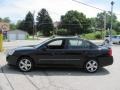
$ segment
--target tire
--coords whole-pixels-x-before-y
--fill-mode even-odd
[[[19,59],[17,63],[17,66],[20,71],[24,72],[28,72],[32,70],[33,68],[33,62],[31,58],[27,57],[23,57]]]
[[[84,68],[86,72],[91,73],[97,72],[97,71],[99,67],[99,65],[97,61],[95,60],[89,60],[85,63]]]

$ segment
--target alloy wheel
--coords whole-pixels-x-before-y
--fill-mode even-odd
[[[32,68],[32,64],[31,60],[27,59],[28,58],[24,58],[20,60],[18,64],[20,70],[26,72],[31,70]]]
[[[85,68],[86,70],[91,73],[96,72],[98,69],[98,65],[97,61],[93,60],[90,60],[86,63]]]

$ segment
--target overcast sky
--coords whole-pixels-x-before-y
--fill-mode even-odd
[[[75,2],[71,0],[0,0],[0,17],[4,18],[5,17],[10,17],[10,18],[12,22],[17,22],[15,21],[24,19],[25,15],[29,12],[28,11],[34,12],[35,9],[35,14],[36,16],[39,10],[40,12],[41,8],[46,8],[48,11],[53,20],[54,21],[58,21],[60,20],[60,16],[65,14],[68,10],[79,10],[77,11],[82,12],[88,17],[95,17],[99,11],[100,12],[102,11],[98,10],[97,10]],[[105,10],[110,11],[110,5],[111,7],[110,3],[112,0],[78,0],[78,1],[94,6]],[[117,16],[120,21],[120,0],[113,0],[115,2],[114,7],[114,12],[117,13]]]

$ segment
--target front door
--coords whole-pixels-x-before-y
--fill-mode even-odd
[[[63,61],[65,56],[64,57],[65,44],[65,40],[63,39],[57,39],[55,40],[54,40],[50,42],[45,45],[46,49],[41,52],[43,53],[39,54],[39,63],[42,64],[51,64],[49,65],[56,64],[62,64],[65,62]]]

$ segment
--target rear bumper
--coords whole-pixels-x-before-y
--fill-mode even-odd
[[[98,60],[100,67],[111,65],[113,64],[113,56],[109,57],[99,57]]]

